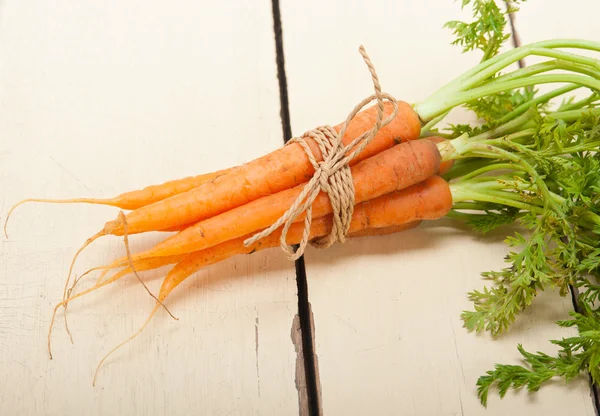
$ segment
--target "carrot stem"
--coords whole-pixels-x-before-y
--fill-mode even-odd
[[[492,164],[486,165],[480,168],[472,170],[471,172],[461,177],[461,181],[473,178],[487,172],[504,169],[519,170],[518,166],[508,163],[494,163]]]
[[[457,106],[482,97],[504,91],[546,83],[555,82],[577,83],[598,90],[598,84],[593,78],[586,76],[572,76],[557,74],[527,77],[526,79],[517,79],[493,85],[493,78],[499,71],[530,55],[560,58],[568,63],[581,64],[572,68],[582,69],[581,65],[588,66],[597,72],[600,67],[597,60],[571,53],[553,50],[557,48],[572,48],[596,51],[600,51],[600,42],[587,41],[578,39],[558,39],[529,44],[497,55],[483,62],[464,73],[431,95],[424,101],[413,106],[425,124],[426,123],[449,110]],[[524,73],[519,71],[530,70],[526,68],[514,72],[512,76],[516,77]]]
[[[425,102],[416,108],[417,111],[423,120],[428,121],[453,108],[477,99],[495,94],[500,92],[507,91],[530,86],[553,83],[577,83],[592,89],[600,90],[600,80],[585,76],[569,74],[550,74],[548,75],[537,75],[525,78],[494,84],[486,85],[462,92],[459,92],[447,97],[439,102]]]
[[[500,54],[473,68],[462,75],[442,89],[444,93],[451,91],[466,90],[488,79],[493,76],[499,71],[520,60],[530,55],[539,55],[536,51],[560,48],[573,48],[600,52],[600,42],[589,41],[578,39],[554,39],[525,45]],[[578,54],[574,56],[580,57]]]
[[[575,72],[598,79],[598,72],[586,65],[558,60],[553,60],[551,61],[544,62],[520,69],[514,71],[498,77],[493,81],[487,84],[488,85],[505,82],[510,80],[519,79],[538,74],[556,70],[563,70]]]
[[[517,117],[526,111],[533,106],[538,104],[545,103],[554,98],[576,89],[581,88],[579,85],[571,84],[566,86],[556,89],[545,94],[539,96],[517,107],[511,112],[506,115],[500,119],[500,124],[503,124]]]

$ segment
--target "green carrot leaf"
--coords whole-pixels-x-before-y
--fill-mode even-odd
[[[570,320],[556,322],[560,327],[576,327],[578,332],[576,336],[550,341],[561,348],[555,356],[548,355],[542,352],[531,353],[526,351],[520,343],[518,349],[526,365],[516,365],[496,364],[494,370],[487,371],[485,375],[480,377],[477,382],[477,393],[482,405],[487,406],[488,395],[491,387],[497,384],[499,397],[503,398],[510,389],[518,390],[525,386],[529,392],[538,391],[542,385],[556,377],[560,377],[568,383],[583,372],[589,372],[594,383],[600,382],[600,312],[592,310],[589,306],[584,306],[582,313],[572,312]]]
[[[451,29],[456,38],[451,44],[463,46],[463,52],[466,52],[477,49],[483,52],[482,62],[496,55],[499,51],[504,42],[510,38],[510,34],[505,32],[507,21],[506,16],[510,13],[515,13],[518,9],[516,5],[526,0],[513,0],[511,7],[505,10],[501,10],[494,0],[462,0],[462,9],[471,4],[474,21],[470,22],[454,21],[447,22],[443,27]]]

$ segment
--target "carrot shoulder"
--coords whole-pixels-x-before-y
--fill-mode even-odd
[[[291,188],[309,180],[314,173],[314,169],[303,149],[298,143],[292,143],[245,164],[196,188],[133,211],[127,215],[128,233],[132,234],[142,232],[169,229],[181,225],[196,222],[246,204],[259,198]],[[357,163],[393,146],[401,141],[415,140],[419,137],[421,124],[419,118],[410,105],[404,102],[399,102],[397,116],[386,126],[381,129],[369,144],[351,163]],[[377,116],[377,107],[373,106],[361,112],[350,122],[342,143],[347,144],[371,128],[375,124]],[[118,235],[123,234],[123,227],[119,220],[107,222],[102,233]],[[312,139],[307,140],[317,160],[322,160],[321,151]],[[392,104],[385,102],[385,117],[393,112]],[[341,125],[337,125],[335,130],[340,131]]]
[[[439,170],[439,175],[444,175],[450,171],[453,166],[454,162],[454,160],[446,160],[441,162]],[[431,136],[423,139],[428,140],[433,142],[433,143],[437,144],[445,141],[448,140],[444,138],[439,136]]]
[[[304,184],[258,199],[247,204],[202,221],[168,238],[151,249],[133,256],[136,260],[141,258],[182,254],[210,247],[225,241],[267,228],[279,218],[293,203],[304,188]],[[435,144],[426,140],[414,140],[395,146],[359,163],[351,168],[351,172],[355,190],[355,204],[375,198],[393,191],[403,189],[420,182],[437,173],[440,165],[440,154]],[[316,218],[332,213],[332,209],[328,195],[322,191],[312,203],[312,217]],[[305,215],[300,215],[295,221],[302,221]]]

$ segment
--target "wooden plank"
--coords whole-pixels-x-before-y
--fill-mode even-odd
[[[227,167],[251,160],[282,145],[271,11],[271,2],[195,2],[131,1],[23,2],[15,0],[2,2],[0,38],[0,211],[4,217],[11,204],[25,197],[106,197],[150,184]],[[9,225],[9,239],[1,239],[0,262],[0,415],[60,414],[118,415],[199,414],[297,414],[299,406],[295,383],[296,353],[290,334],[297,306],[294,266],[277,250],[235,259],[206,269],[181,287],[167,304],[180,321],[174,322],[162,310],[147,330],[137,339],[111,357],[100,373],[96,389],[91,386],[93,372],[101,357],[140,326],[154,303],[133,277],[72,304],[70,315],[75,344],[70,345],[61,316],[52,339],[55,360],[49,361],[46,350],[46,333],[53,305],[60,300],[69,262],[77,246],[118,212],[110,207],[30,204],[17,210]],[[121,239],[106,238],[90,246],[77,264],[76,273],[124,254]],[[132,249],[151,247],[164,236],[132,236]],[[155,293],[165,270],[144,274]]]
[[[531,398],[526,392],[510,393],[503,401],[491,394],[487,411],[480,405],[476,396],[476,379],[498,362],[519,362],[518,341],[532,350],[554,351],[546,340],[566,335],[552,322],[567,317],[571,300],[542,295],[533,308],[522,316],[507,335],[493,341],[489,337],[470,334],[463,328],[459,313],[471,307],[465,293],[484,286],[480,272],[504,267],[503,258],[507,251],[501,232],[483,239],[445,220],[397,235],[363,238],[325,250],[309,249],[306,254],[309,298],[314,316],[315,344],[319,368],[323,414],[488,415],[525,414],[538,415],[571,413],[593,415],[586,378],[577,379],[567,389],[560,383],[549,385]],[[408,102],[420,101],[478,61],[479,54],[462,55],[460,49],[450,45],[451,33],[442,27],[447,20],[469,17],[469,13],[461,13],[459,3],[445,1],[415,2],[379,1],[367,2],[355,0],[337,3],[283,1],[282,9],[284,42],[293,132],[297,135],[318,125],[341,122],[356,103],[373,91],[368,73],[356,51],[360,44],[365,45],[381,78],[383,89]],[[456,123],[470,120],[464,113],[454,112],[450,121]]]

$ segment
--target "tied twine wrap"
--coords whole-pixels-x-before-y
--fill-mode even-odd
[[[388,124],[396,117],[398,110],[397,100],[387,93],[383,93],[374,67],[363,46],[360,46],[359,51],[371,74],[375,93],[361,101],[350,113],[342,125],[339,134],[331,125],[321,126],[307,132],[300,137],[291,139],[287,144],[296,143],[301,145],[316,172],[289,209],[271,226],[244,241],[246,247],[269,235],[283,225],[280,241],[280,246],[290,260],[296,260],[302,256],[309,241],[312,218],[312,204],[321,191],[327,194],[331,202],[333,217],[333,226],[331,232],[326,236],[310,241],[311,245],[320,248],[326,248],[337,242],[345,242],[353,214],[355,202],[355,191],[349,163],[370,143],[380,129]],[[344,147],[342,139],[351,120],[373,99],[377,100],[378,111],[375,126]],[[287,244],[286,239],[289,228],[302,213],[306,213],[304,223],[304,232],[296,252]],[[318,163],[305,139],[313,139],[318,146],[324,159]],[[393,113],[384,120],[384,98],[393,104]]]

